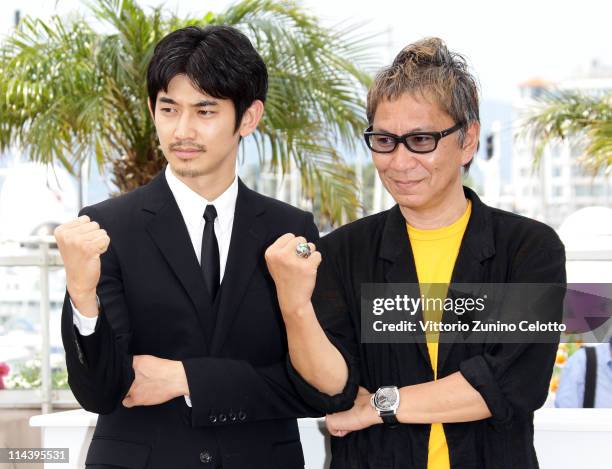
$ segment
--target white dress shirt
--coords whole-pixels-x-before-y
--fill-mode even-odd
[[[220,269],[220,282],[223,279],[231,237],[238,190],[238,179],[236,176],[231,185],[218,197],[213,201],[209,201],[194,191],[174,175],[168,164],[165,170],[165,176],[170,189],[176,201],[185,223],[197,260],[201,265],[201,246],[205,221],[203,217],[205,209],[208,204],[213,204],[217,212],[217,217],[214,222],[214,228],[219,247]],[[93,334],[97,321],[97,316],[92,318],[82,315],[72,303],[73,315],[73,322],[82,336]],[[190,401],[186,395],[187,402],[190,406]]]

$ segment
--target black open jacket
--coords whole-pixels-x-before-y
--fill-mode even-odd
[[[319,392],[304,381],[288,362],[290,374],[300,393],[307,402],[324,412],[331,413],[352,407],[359,384],[373,393],[381,385],[405,386],[434,380],[425,343],[377,344],[360,342],[360,285],[364,283],[418,283],[414,259],[403,216],[397,205],[391,209],[348,224],[319,240],[318,247],[323,255],[313,301],[318,318],[329,337],[343,355],[349,366],[349,380],[342,394],[331,397]],[[444,424],[452,469],[482,468],[527,469],[539,467],[533,444],[533,412],[545,403],[557,349],[556,343],[536,344],[497,343],[473,344],[439,343],[438,377],[444,377],[458,371],[482,395],[492,414],[491,418],[474,422]],[[465,195],[472,201],[472,213],[462,241],[451,279],[452,283],[553,283],[565,285],[566,279],[564,246],[552,228],[542,223],[485,205],[471,189],[464,188]],[[427,467],[430,424],[402,424],[394,428],[381,424],[332,440],[332,468],[423,469]],[[553,300],[561,320],[564,287]]]
[[[109,233],[111,245],[101,257],[101,276],[97,291],[100,302],[100,314],[94,334],[82,336],[73,324],[73,311],[67,294],[62,315],[62,336],[66,354],[69,385],[83,409],[100,414],[86,458],[85,465],[139,469],[302,469],[304,462],[296,418],[320,415],[301,400],[287,374],[286,363],[287,350],[286,335],[272,280],[265,265],[264,250],[284,233],[292,232],[316,241],[318,233],[310,214],[252,191],[239,181],[233,226],[225,272],[219,293],[213,303],[209,294],[182,215],[163,172],[148,184],[129,193],[86,208],[80,213],[88,215]],[[134,381],[133,355],[148,355],[182,361],[190,391],[192,407],[180,396],[158,405],[124,407],[121,402]]]

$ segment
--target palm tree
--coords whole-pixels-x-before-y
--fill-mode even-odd
[[[260,164],[288,171],[292,164],[299,169],[304,195],[320,207],[320,216],[335,223],[354,218],[359,205],[353,169],[344,162],[338,148],[355,149],[358,135],[365,127],[363,98],[373,60],[369,50],[371,37],[364,37],[358,27],[326,28],[296,3],[283,0],[244,0],[219,13],[186,19],[164,14],[161,6],[146,12],[132,0],[97,0],[88,6],[94,20],[111,32],[98,33],[89,21],[80,16],[65,19],[55,16],[48,22],[26,17],[0,47],[0,151],[14,144],[27,153],[32,160],[47,163],[61,162],[71,173],[76,174],[85,160],[94,157],[101,171],[110,166],[113,182],[123,193],[148,182],[165,164],[147,108],[146,69],[156,43],[170,31],[189,25],[224,24],[234,25],[248,35],[268,66],[269,91],[265,115],[254,137]]]
[[[523,134],[531,134],[535,141],[534,166],[539,165],[545,146],[550,143],[572,137],[577,143],[585,145],[585,151],[579,162],[586,170],[593,174],[597,174],[602,170],[608,174],[612,172],[612,92],[596,97],[573,91],[563,91],[561,92],[549,92],[544,95],[526,118]]]

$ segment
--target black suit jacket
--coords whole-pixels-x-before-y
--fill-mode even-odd
[[[240,180],[231,240],[224,278],[215,305],[216,315],[211,315],[210,299],[183,218],[162,172],[150,183],[132,192],[81,210],[105,229],[111,238],[110,248],[101,256],[102,272],[97,290],[101,309],[95,332],[90,336],[81,336],[73,325],[73,314],[67,294],[63,309],[62,330],[70,387],[84,409],[100,414],[87,457],[87,464],[111,465],[135,469],[202,468],[303,468],[303,458],[296,418],[319,415],[301,400],[288,376],[286,363],[287,351],[286,337],[273,282],[265,266],[264,251],[277,237],[289,231],[316,241],[318,234],[311,214],[251,191]],[[184,362],[193,408],[181,397],[160,405],[125,408],[121,403],[134,378],[132,356],[148,354]]]
[[[373,392],[382,385],[406,386],[434,380],[426,343],[360,343],[360,284],[365,283],[418,283],[416,268],[404,217],[397,205],[391,209],[344,226],[321,239],[317,245],[324,259],[319,268],[313,303],[319,320],[331,340],[343,354],[349,366],[349,379],[343,393],[331,397],[316,391],[292,369],[291,375],[300,392],[309,403],[328,414],[352,407],[359,384]],[[557,343],[446,343],[439,341],[438,376],[444,377],[458,371],[482,395],[492,414],[491,418],[479,421],[443,424],[450,455],[451,469],[529,469],[538,467],[533,441],[533,412],[542,406],[547,396],[557,348]],[[465,196],[472,200],[472,211],[452,274],[452,283],[548,283],[559,284],[547,297],[547,306],[560,322],[566,279],[564,246],[552,228],[542,223],[508,212],[486,206],[471,189],[464,188]],[[405,424],[394,427],[376,425],[340,438],[332,438],[332,469],[426,469],[430,425]]]

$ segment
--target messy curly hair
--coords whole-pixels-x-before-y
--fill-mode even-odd
[[[419,94],[437,104],[456,122],[463,122],[464,126],[459,131],[459,143],[463,145],[466,129],[474,122],[479,122],[479,97],[477,81],[470,72],[465,58],[457,53],[450,51],[441,39],[434,37],[423,39],[407,46],[396,56],[392,64],[378,73],[367,97],[367,120],[372,125],[376,109],[381,101],[398,99],[403,93]],[[467,172],[472,161],[471,159],[463,168]]]

